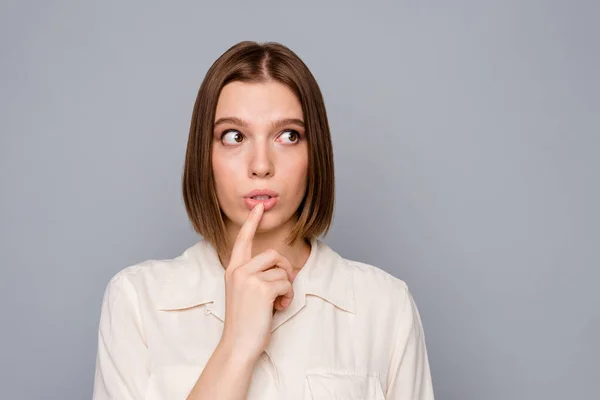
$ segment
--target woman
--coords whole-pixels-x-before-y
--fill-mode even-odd
[[[195,230],[204,238],[173,260],[150,260],[122,270],[111,279],[106,290],[101,312],[94,392],[94,399],[362,399],[377,400],[434,399],[421,320],[406,283],[378,268],[343,258],[317,238],[329,231],[334,209],[334,175],[332,147],[324,102],[317,83],[305,64],[287,47],[274,43],[241,42],[228,50],[211,66],[200,88],[193,112],[183,177],[183,194],[186,210]]]

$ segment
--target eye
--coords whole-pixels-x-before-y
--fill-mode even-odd
[[[279,141],[285,143],[295,143],[299,141],[300,139],[300,135],[297,131],[293,130],[287,130],[278,136],[277,141]]]
[[[221,136],[221,141],[225,144],[234,145],[242,142],[244,138],[243,133],[242,135],[239,131],[233,130],[226,130]]]

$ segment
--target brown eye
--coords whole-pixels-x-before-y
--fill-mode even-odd
[[[234,130],[230,130],[225,132],[224,132],[221,138],[222,142],[226,144],[235,144],[240,143],[243,141],[244,137],[240,132]]]
[[[289,130],[284,132],[279,136],[278,140],[287,143],[295,143],[300,140],[300,136],[298,132],[294,130]]]

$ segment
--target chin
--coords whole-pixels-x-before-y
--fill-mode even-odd
[[[276,215],[268,215],[268,213],[264,214],[257,228],[257,232],[261,232],[262,233],[271,231],[275,230],[283,225],[283,219]]]
[[[292,213],[288,214],[284,210],[275,208],[264,213],[257,228],[257,232],[264,233],[276,230],[281,228],[285,225],[290,223],[290,220],[296,216]],[[222,211],[226,224],[231,224],[234,226],[241,227],[245,222],[248,215],[248,209],[238,209],[233,213],[229,213]],[[234,218],[231,218],[227,215],[230,215]]]

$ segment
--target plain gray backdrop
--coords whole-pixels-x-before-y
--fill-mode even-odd
[[[599,4],[593,1],[412,1],[363,4],[254,2],[253,6],[224,2],[177,1],[106,2],[12,1],[1,4],[0,174],[1,333],[1,399],[85,399],[91,397],[101,299],[108,280],[120,269],[149,258],[174,258],[198,239],[188,223],[180,193],[180,180],[193,102],[206,70],[221,53],[240,40],[279,41],[294,50],[310,67],[323,90],[333,136],[337,177],[337,200],[334,226],[325,241],[345,257],[373,264],[406,281],[414,295],[423,320],[437,399],[495,400],[518,399],[600,399],[599,190],[600,102]]]

